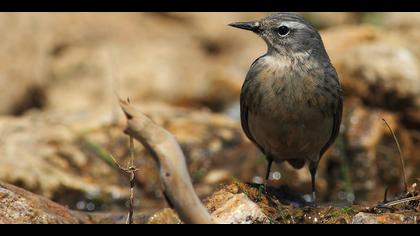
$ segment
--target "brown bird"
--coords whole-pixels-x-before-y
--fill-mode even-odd
[[[291,13],[277,13],[257,21],[232,23],[230,26],[255,32],[266,42],[268,49],[266,53],[254,61],[246,77],[241,91],[240,102],[242,127],[247,136],[265,155],[268,161],[266,177],[267,182],[273,161],[278,162],[286,161],[299,170],[308,162],[312,183],[312,201],[316,204],[316,195],[315,178],[319,162],[322,156],[333,143],[338,136],[342,113],[342,92],[336,71],[331,63],[320,36],[316,29],[301,17]]]

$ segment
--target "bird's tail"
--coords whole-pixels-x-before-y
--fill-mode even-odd
[[[286,160],[292,167],[296,169],[300,169],[304,167],[306,161],[304,160],[306,159],[301,158],[303,159],[290,159]]]

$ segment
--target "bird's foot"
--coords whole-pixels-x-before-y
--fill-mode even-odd
[[[312,202],[314,201],[310,202],[309,202],[307,206],[311,208],[317,208],[318,206],[317,202]]]
[[[267,194],[268,185],[266,180],[264,183],[259,185],[258,188],[259,192],[262,193]]]
[[[312,197],[310,205],[312,206],[310,207],[317,208],[318,206],[316,199],[316,194],[314,190],[312,193]]]
[[[318,207],[317,203],[316,194],[314,191],[312,194],[311,202],[308,203],[308,206],[313,208],[317,208]]]
[[[305,202],[304,205],[304,207],[309,208],[317,208],[318,206],[316,198],[316,195],[315,197],[313,193],[312,196],[308,195],[304,195],[303,198]]]

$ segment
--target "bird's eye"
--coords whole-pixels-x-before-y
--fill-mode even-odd
[[[289,34],[290,30],[287,26],[280,26],[278,29],[278,34],[283,37]]]

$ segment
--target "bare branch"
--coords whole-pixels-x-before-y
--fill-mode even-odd
[[[389,207],[401,204],[406,203],[411,201],[420,200],[420,196],[415,196],[411,197],[402,199],[389,202],[385,204],[384,205],[388,207]]]
[[[212,223],[211,217],[207,210],[201,202],[194,190],[186,165],[185,157],[179,145],[172,134],[156,124],[143,114],[135,109],[127,102],[120,99],[120,105],[127,119],[127,126],[124,132],[143,144],[157,162],[159,166],[160,177],[163,184],[163,191],[177,212],[183,222],[188,223],[195,223],[199,224],[208,223]]]

